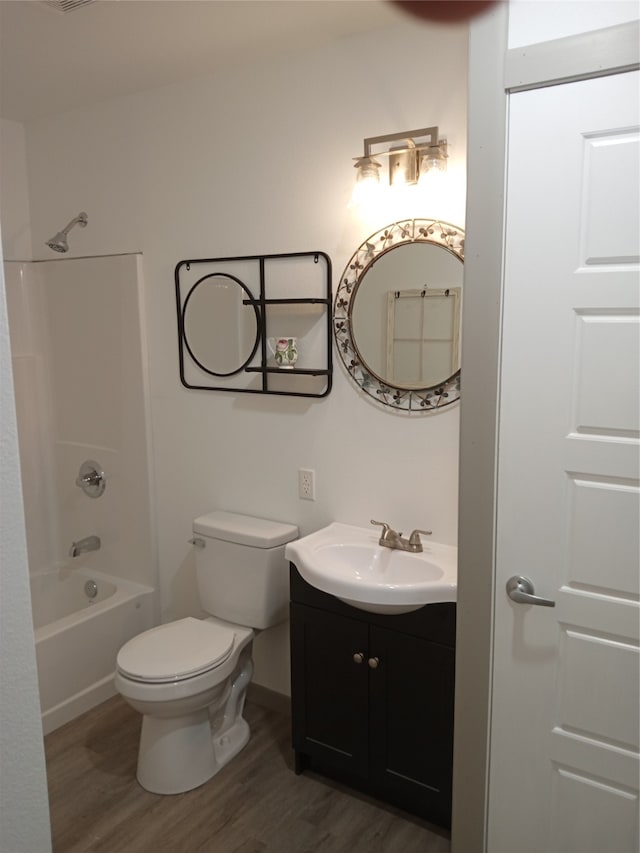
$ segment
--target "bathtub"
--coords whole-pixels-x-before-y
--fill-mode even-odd
[[[127,640],[154,625],[155,593],[152,588],[94,571],[64,568],[31,575],[31,590],[36,654],[43,728],[45,735],[117,693],[113,681],[117,651]]]

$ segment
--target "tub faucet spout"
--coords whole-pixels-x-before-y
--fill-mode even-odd
[[[98,550],[101,546],[101,541],[99,537],[95,535],[91,535],[76,542],[73,542],[69,551],[69,557],[76,557],[83,553]]]

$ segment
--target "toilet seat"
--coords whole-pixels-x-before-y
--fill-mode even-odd
[[[218,667],[229,657],[234,646],[235,634],[233,628],[211,621],[188,617],[153,628],[131,639],[120,650],[117,656],[118,671],[127,678],[144,683],[172,683],[192,678]]]

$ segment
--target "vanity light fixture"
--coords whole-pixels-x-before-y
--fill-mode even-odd
[[[381,164],[374,158],[379,157],[388,157],[389,184],[393,186],[416,184],[430,172],[435,170],[441,172],[446,171],[447,145],[446,139],[439,139],[438,126],[419,129],[364,139],[364,155],[355,159],[354,165],[357,170],[356,186],[354,196],[362,195],[366,187],[379,183]],[[374,147],[385,146],[392,142],[399,143],[384,150],[374,151]]]

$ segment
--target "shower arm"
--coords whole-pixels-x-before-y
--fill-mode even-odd
[[[77,216],[72,219],[64,229],[60,232],[66,236],[73,227],[77,224],[81,225],[81,227],[86,227],[88,220],[88,216],[86,212],[80,212]]]

